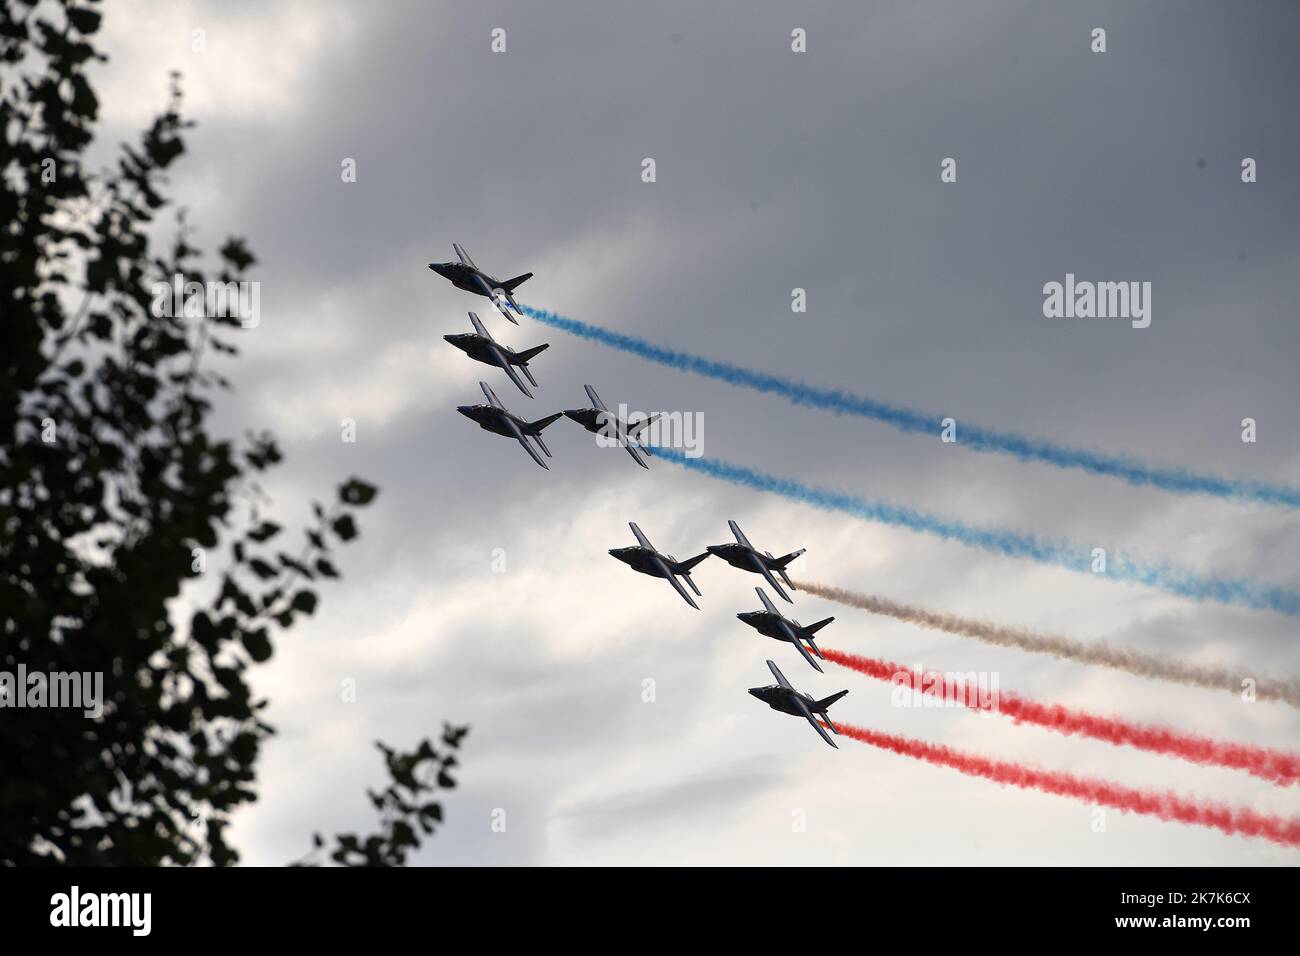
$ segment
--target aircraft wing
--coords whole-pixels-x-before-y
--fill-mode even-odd
[[[769,659],[767,662],[769,668],[778,681],[779,685],[788,690],[795,690],[773,661]]]
[[[794,646],[814,669],[820,673],[825,673],[817,662],[809,653],[802,643],[795,638],[791,642]],[[789,632],[788,628],[784,628]]]
[[[504,417],[506,424],[512,434],[536,462],[545,469],[550,470],[545,462],[532,446],[528,442],[525,436],[512,419]]]
[[[793,644],[808,661],[818,672],[822,672],[822,668],[810,657],[798,635],[780,613],[761,588],[754,588],[767,611],[778,618],[778,625],[788,641]]]
[[[752,550],[749,556],[750,562],[754,569],[762,575],[779,596],[789,603],[793,603],[792,600],[775,579],[765,564]],[[738,529],[736,529],[738,537],[744,537],[740,533]]]
[[[834,748],[838,749],[837,745],[823,726],[815,717],[801,697],[796,696],[794,699],[797,706],[808,721],[825,741],[827,743]]]
[[[501,410],[506,411],[505,407],[493,391],[489,385],[481,381],[480,384],[482,390],[489,401],[493,406]]]
[[[653,559],[654,562],[662,574],[689,605],[696,609],[699,609],[696,603],[680,582],[662,559],[655,555]]]
[[[494,341],[491,335],[484,326],[477,315],[471,311],[468,314],[475,332],[483,338]]]
[[[734,520],[729,520],[728,523],[738,543],[750,549],[755,550],[737,524]]]
[[[645,535],[634,522],[630,522],[629,526],[640,546],[648,550],[652,551],[656,550]]]
[[[648,466],[638,453],[637,448],[639,447],[633,442],[627,442],[623,445],[630,455],[641,467],[648,469]]]
[[[501,304],[494,291],[488,284],[481,274],[476,271],[473,277],[476,283],[482,291],[494,304],[500,313],[504,316],[512,323],[518,325],[518,322],[510,310]]]
[[[753,588],[758,592],[758,596],[763,598],[763,603],[771,613],[776,615],[776,620],[785,636],[785,640],[794,645],[794,649],[803,654],[803,659],[813,665],[813,669],[820,674],[824,674],[822,667],[811,656],[794,630],[775,608],[764,593],[762,588]],[[822,652],[818,651],[818,657],[822,657]],[[812,647],[816,651],[816,644]],[[808,642],[813,645],[813,640]]]
[[[459,243],[453,243],[453,246],[457,255],[462,263],[476,270],[478,269],[476,265],[460,245]]]
[[[520,379],[515,369],[494,342],[489,348],[495,362],[506,374],[522,393],[531,399],[533,395]]]
[[[593,403],[593,407],[599,410],[607,412],[609,411],[607,407],[591,385],[583,385],[589,398]]]

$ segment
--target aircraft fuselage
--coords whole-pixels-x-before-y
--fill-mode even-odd
[[[510,413],[490,405],[458,406],[457,411],[478,424],[483,429],[504,437],[515,437],[506,424],[507,419],[512,420],[526,434],[530,433],[528,423]]]
[[[457,288],[479,295],[490,298],[483,290],[475,279],[476,275],[482,278],[488,288],[494,290],[501,286],[496,279],[478,270],[459,262],[446,262],[444,263],[430,263],[429,268],[448,280]]]
[[[670,567],[674,562],[665,556],[638,546],[630,546],[622,548],[611,549],[608,553],[620,561],[628,565],[634,570],[650,576],[665,577],[654,560],[657,557]]]
[[[443,336],[445,340],[464,352],[468,357],[479,362],[495,366],[496,362],[492,352],[491,343],[475,332]],[[514,353],[507,347],[496,343],[496,347],[510,364],[518,364],[514,359]]]
[[[789,638],[781,628],[780,623],[782,618],[765,610],[738,613],[736,617],[763,635],[774,639],[789,642]],[[798,636],[801,628],[787,620],[787,623]]]
[[[752,558],[757,558],[763,565],[768,566],[767,558],[759,553],[738,543],[728,543],[719,545],[710,545],[706,547],[707,551],[720,558],[733,567],[753,573],[759,573],[752,563]]]
[[[618,419],[611,413],[593,408],[565,410],[563,414],[580,425],[587,431],[593,433],[607,432],[612,429],[616,429],[615,434],[619,437],[626,437],[627,431],[625,423]]]
[[[818,702],[805,694],[787,689],[777,685],[749,689],[748,693],[767,704],[772,709],[791,716],[803,717],[802,713],[794,701],[796,697],[800,698],[813,714],[825,714],[826,709],[821,707]]]

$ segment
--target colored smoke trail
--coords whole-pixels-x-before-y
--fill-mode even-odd
[[[1183,733],[1170,728],[1137,724],[1118,718],[1101,716],[1060,706],[1040,703],[994,688],[979,688],[964,680],[933,671],[918,672],[891,662],[823,647],[823,658],[862,674],[915,691],[974,709],[998,713],[1015,721],[1037,725],[1067,735],[1085,736],[1119,746],[1126,745],[1145,751],[1172,756],[1198,764],[1241,770],[1280,785],[1290,785],[1300,781],[1300,755],[1267,748],[1219,741],[1203,736]]]
[[[1232,672],[1228,670],[1114,647],[1104,642],[1086,643],[1064,636],[1018,627],[1006,626],[895,602],[882,597],[797,579],[795,585],[806,592],[841,604],[927,628],[969,637],[988,644],[1018,648],[1029,652],[1047,654],[1061,659],[1119,670],[1136,676],[1238,694],[1242,691],[1242,681],[1248,677],[1255,680],[1255,698],[1261,701],[1279,701],[1300,709],[1300,683]]]
[[[1002,784],[1074,798],[1128,812],[1159,817],[1164,820],[1215,828],[1226,834],[1261,838],[1286,847],[1300,848],[1300,819],[1282,817],[1218,803],[1200,801],[1168,792],[1161,793],[1122,786],[1114,783],[987,758],[938,745],[837,722],[836,726],[844,736],[885,750]]]
[[[1092,553],[1062,541],[1051,542],[1026,534],[998,528],[983,528],[903,507],[869,500],[841,491],[810,486],[794,480],[772,476],[747,467],[700,457],[689,457],[675,448],[656,447],[655,454],[660,458],[725,481],[871,521],[904,527],[1010,557],[1025,558],[1091,575]],[[1247,580],[1197,576],[1192,572],[1156,562],[1138,562],[1121,554],[1111,555],[1105,576],[1113,580],[1141,584],[1194,600],[1277,611],[1289,615],[1300,615],[1300,593]]]
[[[828,389],[655,345],[638,337],[605,329],[545,310],[521,305],[523,312],[538,321],[577,336],[682,371],[785,398],[792,403],[875,420],[905,432],[939,435],[943,417],[889,404],[839,390]],[[1135,459],[1061,445],[1057,443],[960,422],[957,433],[959,444],[983,452],[1006,454],[1023,461],[1039,461],[1061,468],[1070,468],[1119,479],[1136,486],[1150,486],[1179,494],[1203,494],[1231,500],[1251,501],[1291,508],[1300,507],[1300,488],[1241,479],[1231,479],[1175,468],[1147,465]]]

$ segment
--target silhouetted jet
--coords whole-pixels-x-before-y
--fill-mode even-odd
[[[452,243],[460,262],[430,263],[429,268],[450,281],[458,288],[485,296],[490,299],[507,319],[517,325],[517,320],[501,302],[502,297],[513,307],[516,313],[523,314],[511,293],[515,288],[531,277],[531,272],[501,282],[478,268],[458,243]]]
[[[633,521],[629,525],[638,542],[638,546],[610,549],[609,554],[641,573],[667,579],[690,606],[699,609],[695,602],[677,579],[678,574],[686,581],[697,596],[701,596],[701,592],[690,577],[689,571],[709,556],[707,552],[680,562],[672,556],[658,552]]]
[[[634,422],[623,421],[614,413],[609,411],[592,386],[583,385],[594,407],[590,408],[565,410],[563,414],[593,434],[604,434],[615,440],[624,447],[635,461],[644,468],[649,467],[640,456],[638,450],[651,454],[649,447],[640,443],[636,437],[637,433],[659,418],[658,414],[638,419]]]
[[[794,603],[772,576],[771,571],[776,571],[791,590],[796,589],[785,572],[787,565],[793,560],[804,553],[806,549],[800,549],[778,558],[773,556],[770,552],[760,552],[750,543],[734,520],[730,520],[728,523],[736,539],[736,543],[708,546],[707,550],[736,568],[761,574],[778,594],[789,603]]]
[[[823,699],[818,700],[794,689],[772,660],[766,662],[779,684],[749,689],[748,693],[767,704],[770,708],[789,715],[804,717],[830,746],[839,749],[815,715],[819,715],[826,725],[838,736],[839,732],[827,714],[829,706],[848,694],[848,690],[844,690]]]
[[[485,382],[480,382],[481,388],[491,404],[458,406],[457,411],[475,422],[482,428],[498,435],[515,438],[541,467],[550,469],[526,439],[531,437],[547,457],[552,457],[540,434],[543,429],[561,417],[561,413],[555,413],[530,423],[508,411]]]
[[[468,313],[474,329],[474,333],[451,334],[443,336],[446,341],[465,352],[470,358],[485,364],[495,365],[504,370],[513,383],[527,396],[531,398],[532,394],[519,378],[514,369],[516,365],[534,387],[538,385],[528,368],[528,361],[547,348],[548,343],[518,352],[495,341],[474,312]]]
[[[804,627],[797,620],[787,619],[781,615],[765,593],[760,587],[755,589],[766,610],[743,612],[736,615],[743,622],[756,629],[759,633],[774,639],[789,642],[795,647],[815,670],[822,673],[822,669],[803,646],[805,641],[819,657],[823,656],[815,644],[813,635],[819,630],[836,619],[833,616]]]

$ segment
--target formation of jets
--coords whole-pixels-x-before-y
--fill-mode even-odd
[[[628,422],[609,410],[591,385],[583,385],[592,407],[567,410],[530,422],[508,411],[486,383],[479,382],[490,404],[457,407],[459,412],[495,434],[515,438],[542,468],[550,468],[527,439],[533,439],[546,457],[553,457],[540,438],[541,429],[563,415],[593,434],[604,434],[623,447],[637,464],[648,469],[644,456],[651,456],[650,446],[639,435],[660,416],[651,414]],[[475,312],[468,312],[474,332],[445,335],[443,339],[477,362],[500,368],[521,393],[530,399],[534,397],[529,387],[538,388],[538,383],[529,366],[529,362],[550,346],[546,343],[518,351],[496,340]],[[478,268],[459,243],[452,243],[459,262],[429,263],[429,269],[449,280],[455,287],[490,298],[503,316],[516,325],[523,311],[513,297],[513,290],[533,274],[527,273],[501,282]]]
[[[638,545],[609,550],[610,555],[641,573],[667,580],[692,608],[700,607],[678,579],[684,580],[696,597],[703,595],[690,575],[691,570],[710,556],[718,556],[734,567],[763,575],[787,602],[794,602],[773,580],[771,572],[775,571],[792,591],[796,589],[786,574],[786,565],[805,552],[802,548],[780,558],[755,549],[734,520],[728,523],[736,539],[735,544],[709,546],[700,554],[682,561],[656,549],[635,522],[628,523]],[[764,609],[737,613],[737,618],[764,636],[791,644],[815,671],[823,673],[818,661],[822,655],[815,642],[816,633],[835,620],[830,617],[806,626],[782,614],[761,587],[755,587]],[[790,715],[806,717],[828,744],[838,747],[824,728],[839,733],[826,714],[827,707],[847,694],[847,689],[820,701],[795,690],[773,662],[769,659],[768,664],[778,681],[777,685],[750,689],[749,693],[773,709]]]
[[[550,470],[545,459],[553,456],[542,439],[542,431],[561,417],[569,418],[590,433],[606,435],[644,469],[652,452],[641,435],[659,416],[642,416],[628,421],[608,408],[591,385],[583,385],[592,406],[556,412],[531,421],[508,410],[486,382],[479,382],[487,403],[457,406],[457,411],[488,432],[516,440],[540,467]],[[713,555],[735,568],[761,575],[778,596],[788,603],[794,602],[777,578],[791,591],[797,590],[785,571],[791,562],[806,552],[802,548],[779,557],[754,547],[734,520],[727,522],[736,541],[707,546],[702,553],[681,561],[656,549],[635,522],[628,523],[637,545],[610,549],[608,554],[642,574],[665,579],[692,608],[700,609],[691,594],[703,596],[689,572]],[[473,311],[468,313],[473,332],[444,335],[445,340],[475,361],[500,368],[525,397],[534,398],[528,386],[539,387],[528,363],[549,347],[546,343],[518,351],[497,341]],[[513,290],[533,275],[529,272],[501,282],[477,267],[459,243],[453,243],[458,262],[430,263],[428,268],[451,282],[455,287],[489,298],[503,316],[516,326],[523,311],[513,297]],[[807,719],[829,746],[838,747],[827,730],[840,734],[827,713],[829,706],[847,694],[847,689],[819,700],[794,688],[771,659],[767,663],[778,684],[748,689],[748,693],[778,712]],[[816,671],[823,672],[817,660],[823,657],[815,642],[815,633],[833,621],[833,616],[806,626],[780,613],[761,586],[755,588],[764,610],[741,612],[735,616],[763,636],[791,644]]]

